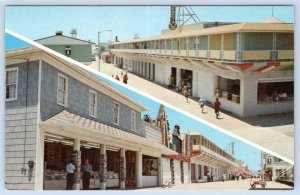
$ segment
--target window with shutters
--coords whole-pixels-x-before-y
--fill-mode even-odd
[[[18,67],[14,68],[6,69],[6,101],[10,101],[18,99],[17,98],[17,92],[18,74]]]

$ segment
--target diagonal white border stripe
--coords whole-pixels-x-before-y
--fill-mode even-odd
[[[289,159],[268,149],[250,141],[229,131],[222,128],[202,119],[195,116],[168,103],[150,95],[140,90],[134,88],[123,83],[121,83],[111,77],[106,75],[103,73],[99,72],[94,69],[61,54],[46,47],[21,35],[17,33],[6,28],[5,27],[5,32],[22,40],[47,52],[57,56],[78,66],[95,74],[111,81],[128,89],[148,98],[166,106],[195,120],[211,127],[219,131],[237,139],[243,142],[256,148],[279,158],[293,165],[294,165],[294,160]]]

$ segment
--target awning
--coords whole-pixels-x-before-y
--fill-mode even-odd
[[[64,110],[59,113],[53,116],[40,124],[41,127],[47,129],[47,132],[59,133],[61,134],[65,133],[65,134],[81,136],[84,141],[85,137],[83,136],[88,136],[98,140],[104,140],[107,142],[115,143],[119,143],[125,145],[132,145],[139,146],[142,148],[159,151],[162,154],[170,155],[178,153],[155,141],[148,138],[142,137],[133,133],[127,132],[123,130],[103,124],[94,120],[88,119],[78,115],[69,112]]]

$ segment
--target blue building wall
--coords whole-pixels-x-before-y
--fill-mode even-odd
[[[39,61],[35,61],[29,62],[29,68],[27,68],[27,63],[25,60],[24,62],[17,64],[6,66],[6,69],[17,67],[18,67],[18,79],[17,100],[11,101],[6,101],[5,106],[6,109],[16,108],[21,107],[25,107],[26,105],[26,87],[28,91],[27,106],[30,106],[37,105],[38,99],[38,83]],[[27,70],[29,70],[28,73],[28,87],[27,84]]]
[[[64,109],[75,114],[106,124],[110,126],[116,127],[126,131],[133,132],[131,129],[131,114],[132,108],[129,107],[119,102],[119,126],[113,124],[113,115],[114,99],[100,92],[77,80],[65,73],[44,62],[43,61],[42,75],[41,98],[41,119],[45,120],[59,112]],[[57,82],[58,72],[68,77],[68,107],[64,107],[57,104]],[[89,116],[89,90],[91,89],[97,92],[97,118]],[[141,113],[136,110],[136,128],[137,126],[136,134],[140,135],[145,136],[144,128],[141,123]]]

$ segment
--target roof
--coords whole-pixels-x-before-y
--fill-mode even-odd
[[[85,78],[90,80],[97,85],[95,86],[91,86],[97,90],[97,86],[101,88],[101,92],[126,105],[140,112],[148,110],[147,109],[147,108],[129,96],[123,93],[111,86],[107,84],[98,78],[93,74],[85,69],[82,68],[74,63],[70,62],[71,61],[76,61],[71,59],[67,58],[68,60],[64,59],[65,56],[57,52],[51,50],[55,55],[42,49],[32,46],[28,47],[24,47],[7,51],[5,52],[6,58],[6,60],[13,59],[17,56],[20,58],[24,56],[28,56],[37,55],[42,58],[42,53],[46,54],[62,63],[64,65],[76,71],[77,74],[79,74]],[[64,57],[59,57],[62,56]]]
[[[90,134],[93,136],[97,135],[102,137],[106,137],[107,139],[111,138],[115,138],[124,141],[129,142],[147,147],[155,148],[156,149],[167,154],[178,154],[174,151],[161,144],[160,144],[155,141],[123,130],[103,124],[94,120],[88,119],[84,117],[71,113],[65,110],[64,110],[59,113],[51,117],[45,121],[40,124],[44,125],[65,126],[77,127],[89,131],[89,133],[93,132],[96,134]]]
[[[72,37],[67,36],[63,35],[54,35],[52,36],[51,36],[35,40],[37,42],[43,45],[88,45],[95,44],[95,43],[88,41],[83,40]]]
[[[285,22],[275,17],[271,17],[271,18],[266,19],[268,20],[263,21],[263,23],[285,23]]]
[[[216,27],[206,28],[204,29],[187,31],[179,33],[175,33],[163,35],[148,37],[144,38],[134,39],[128,41],[120,42],[113,43],[112,45],[117,45],[126,43],[130,43],[148,41],[158,40],[169,39],[185,37],[192,36],[208,35],[217,34],[227,33],[242,32],[290,32],[290,33],[294,32],[294,26],[293,24],[285,23],[240,23],[236,24],[226,25]]]

